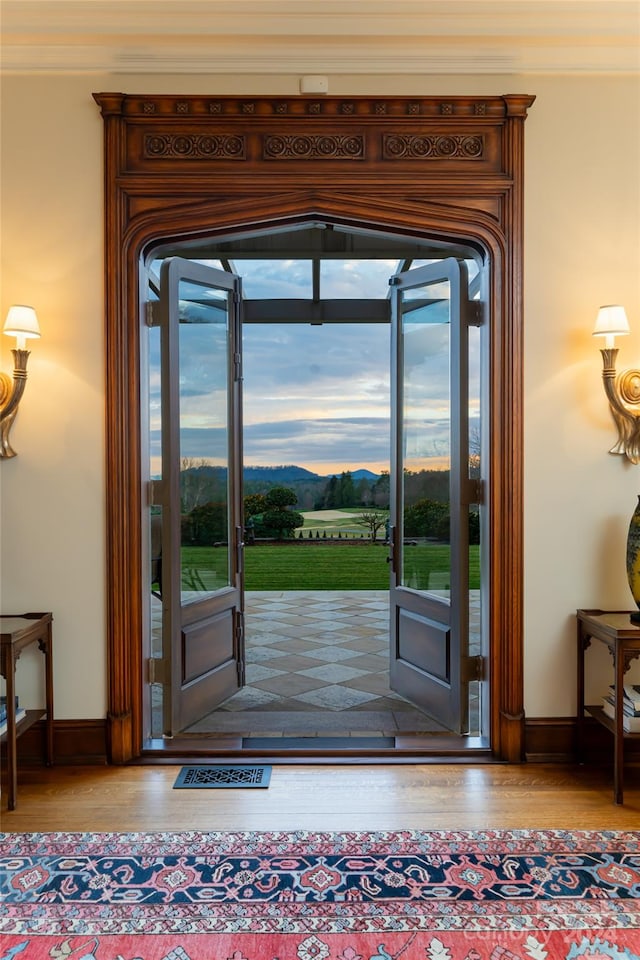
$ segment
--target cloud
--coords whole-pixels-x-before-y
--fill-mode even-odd
[[[373,323],[309,325],[283,322],[268,324],[245,324],[243,335],[243,435],[245,462],[258,465],[294,463],[314,469],[314,464],[334,464],[333,470],[373,463],[387,464],[390,450],[390,325]],[[418,322],[422,317],[446,319],[439,306],[408,314],[405,341],[405,416],[408,423],[405,453],[414,469],[424,460],[449,456],[449,327],[443,323]],[[180,355],[181,455],[224,462],[227,454],[226,329],[222,324],[193,323],[180,325]],[[237,261],[236,269],[244,278],[244,295],[253,299],[311,297],[311,261]],[[327,261],[321,263],[321,295],[326,298],[385,298],[396,261]],[[153,329],[150,333],[150,408],[152,456],[159,457],[159,332]],[[479,392],[479,340],[474,340],[470,392],[476,409]]]
[[[272,325],[247,325],[244,332],[244,432],[245,459],[254,464],[292,462],[312,467],[317,463],[334,463],[337,467],[389,461],[389,327],[385,325],[329,324],[319,327],[285,324]]]
[[[283,384],[283,373],[289,385],[304,384],[306,389],[314,389],[317,380],[319,388],[324,382],[340,386],[349,392],[351,383],[366,382],[371,379],[388,381],[390,355],[389,326],[381,324],[328,324],[320,326],[281,323],[245,325],[243,338],[245,379],[252,378],[248,386],[255,390],[273,389]],[[310,373],[315,379],[310,383]]]
[[[369,463],[388,464],[390,448],[390,426],[388,418],[356,418],[347,419],[331,418],[308,420],[290,420],[268,421],[246,426],[244,432],[245,463],[252,465],[274,465],[292,463],[314,469],[320,464],[334,464],[334,470],[353,468]],[[406,466],[411,469],[426,467],[432,458],[440,463],[449,453],[448,421],[439,419],[423,420],[408,429],[405,445]],[[180,432],[180,456],[198,460],[203,459],[225,465],[227,456],[227,437],[225,428],[203,427],[185,427]],[[152,453],[159,456],[160,431],[152,431]]]
[[[255,464],[292,462],[301,465],[305,465],[330,462],[355,467],[363,463],[388,461],[390,445],[389,418],[376,418],[356,417],[348,419],[331,418],[269,422],[250,425],[244,430],[246,460]]]

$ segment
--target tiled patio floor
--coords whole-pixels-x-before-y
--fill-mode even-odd
[[[288,591],[284,592],[246,592],[246,686],[218,709],[188,729],[188,733],[225,733],[246,736],[279,736],[374,735],[392,736],[399,733],[442,733],[444,728],[389,689],[389,611],[387,591],[319,592]]]

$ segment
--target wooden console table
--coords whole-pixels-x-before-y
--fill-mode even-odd
[[[630,612],[620,611],[577,610],[577,752],[580,763],[584,761],[584,725],[585,711],[613,733],[614,743],[614,803],[623,804],[624,739],[639,738],[640,734],[626,733],[623,727],[623,695],[624,675],[633,659],[640,656],[640,626],[630,621]],[[606,645],[613,658],[614,676],[615,718],[611,719],[599,705],[584,705],[584,656],[593,639],[600,641]]]
[[[17,790],[17,738],[45,715],[45,759],[47,765],[53,765],[53,706],[52,613],[28,613],[20,615],[0,615],[0,671],[6,682],[7,710],[7,729],[1,740],[6,744],[8,775],[8,810],[15,810]],[[45,709],[31,710],[16,725],[15,706],[15,677],[17,661],[25,648],[36,642],[45,657]]]

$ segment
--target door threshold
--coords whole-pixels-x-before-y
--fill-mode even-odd
[[[346,736],[298,737],[285,737],[244,737],[242,743],[243,750],[305,750],[321,751],[334,750],[360,752],[371,750],[396,749],[396,737],[350,737]]]
[[[241,763],[248,758],[259,758],[268,763],[295,764],[334,763],[338,764],[385,763],[474,763],[497,762],[484,738],[453,735],[403,735],[393,737],[271,737],[267,738],[234,736],[181,735],[170,739],[149,740],[145,743],[141,755],[132,763],[187,763],[195,757]]]

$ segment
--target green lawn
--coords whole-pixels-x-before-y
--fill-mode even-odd
[[[381,544],[327,542],[317,543],[255,544],[245,548],[245,585],[247,590],[385,590],[389,585],[388,548]],[[207,590],[223,585],[226,560],[226,548],[186,547],[182,551],[183,569],[193,571]],[[416,573],[419,583],[427,583],[431,572],[438,574],[449,569],[449,549],[448,545],[428,543],[405,547],[407,576]],[[470,588],[478,589],[480,584],[479,563],[479,548],[471,546]]]

